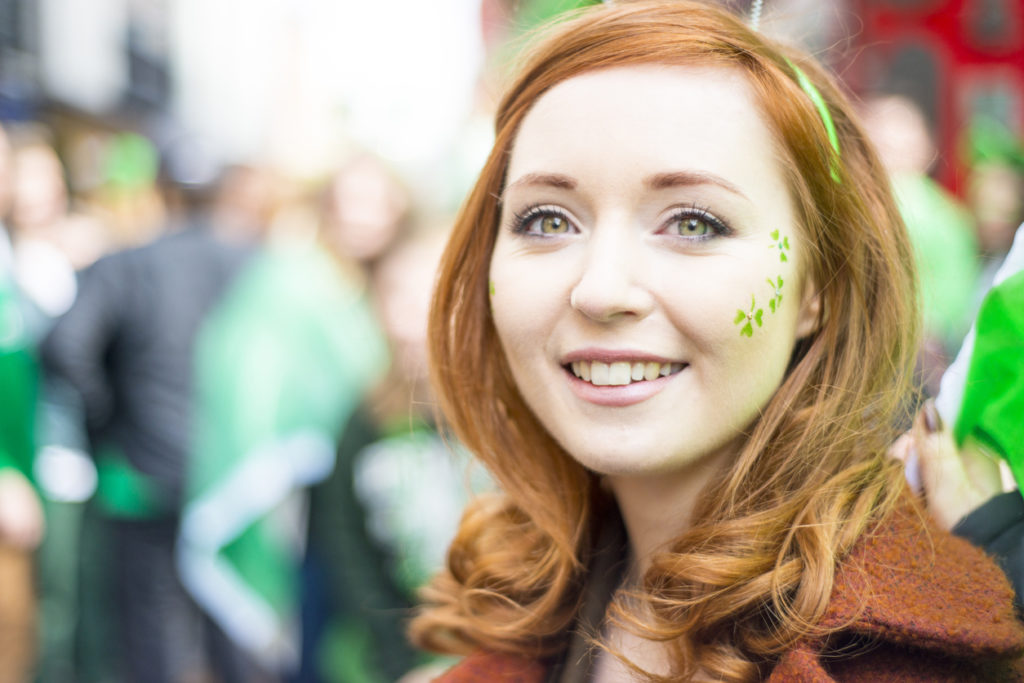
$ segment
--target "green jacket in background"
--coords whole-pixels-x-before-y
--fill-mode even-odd
[[[10,468],[17,470],[31,481],[35,449],[35,428],[38,385],[38,369],[16,291],[10,282],[0,276],[0,471]]]

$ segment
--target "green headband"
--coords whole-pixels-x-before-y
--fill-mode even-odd
[[[838,170],[837,160],[840,155],[840,149],[837,131],[831,115],[822,95],[802,70],[795,64],[787,58],[786,61],[795,74],[798,84],[807,95],[815,106],[825,128],[835,155],[831,160],[831,176],[836,183],[841,182]]]

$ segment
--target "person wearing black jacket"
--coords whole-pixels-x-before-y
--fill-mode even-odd
[[[181,223],[150,244],[106,255],[80,274],[78,295],[71,309],[59,319],[40,347],[45,372],[71,386],[81,396],[85,426],[100,479],[93,505],[111,549],[108,581],[126,680],[175,681],[204,670],[206,657],[199,634],[200,613],[178,579],[174,557],[191,432],[193,345],[205,317],[247,261],[254,248],[226,238],[221,224],[207,212],[203,194],[193,196]],[[249,665],[210,624],[204,624],[223,681],[257,681]]]

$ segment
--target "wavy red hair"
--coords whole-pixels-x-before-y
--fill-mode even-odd
[[[696,505],[693,524],[652,565],[637,593],[612,604],[611,617],[670,648],[674,679],[700,673],[721,680],[753,680],[797,639],[813,631],[830,597],[836,561],[891,508],[902,489],[901,471],[884,455],[906,408],[918,327],[910,247],[884,171],[855,120],[852,107],[831,76],[806,55],[768,39],[718,7],[683,0],[630,2],[592,7],[553,27],[535,49],[498,107],[494,148],[460,213],[442,263],[430,321],[432,371],[441,406],[456,436],[489,468],[503,493],[477,502],[467,512],[449,552],[447,568],[425,592],[427,603],[411,626],[412,638],[423,647],[454,653],[480,648],[538,656],[560,652],[578,610],[585,566],[593,548],[596,510],[608,501],[596,479],[558,446],[525,405],[508,370],[489,310],[488,275],[508,157],[521,121],[536,101],[555,84],[590,70],[635,64],[708,65],[741,70],[752,86],[782,162],[808,255],[805,274],[818,286],[821,309],[816,333],[799,342],[785,379],[750,431],[738,458],[722,471]],[[796,64],[820,92],[833,118],[841,152],[835,156],[820,114],[796,81]]]

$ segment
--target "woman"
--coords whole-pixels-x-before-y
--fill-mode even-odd
[[[880,167],[837,87],[817,65],[751,31],[739,20],[704,4],[676,1],[598,6],[557,27],[537,49],[499,107],[495,147],[455,226],[442,266],[432,317],[432,356],[443,408],[460,439],[488,466],[504,492],[469,510],[412,633],[420,645],[452,653],[476,652],[440,680],[860,680],[993,676],[1008,672],[1024,644],[1004,578],[978,551],[929,526],[905,490],[899,464],[885,457],[905,408],[916,330],[910,247]]]

